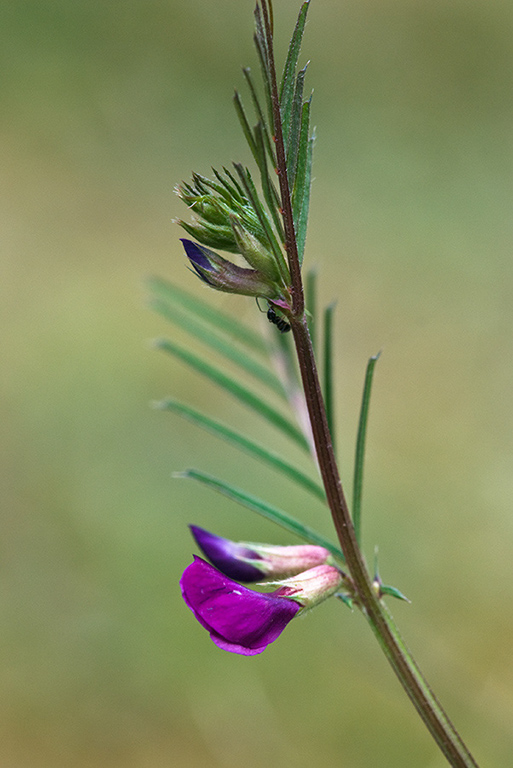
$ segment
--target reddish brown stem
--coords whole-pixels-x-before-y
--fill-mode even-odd
[[[301,271],[294,226],[291,198],[287,170],[285,149],[278,92],[274,56],[272,29],[267,4],[264,0],[262,6],[264,22],[268,44],[269,65],[271,74],[271,89],[277,161],[277,172],[279,181],[285,238],[285,243],[291,280],[292,308],[292,315],[297,318],[302,318],[304,311],[304,293],[302,287]]]
[[[341,547],[355,587],[359,602],[390,663],[418,712],[450,764],[456,768],[478,768],[476,763],[423,677],[373,588],[357,541],[348,507],[344,495],[332,446],[312,345],[310,340],[306,318],[300,321],[292,319],[291,323],[305,395],[320,469],[328,502]]]
[[[319,465],[330,510],[344,556],[354,583],[359,602],[384,652],[411,700],[448,761],[454,768],[478,768],[476,763],[426,682],[401,638],[391,618],[375,592],[357,541],[349,509],[343,492],[330,434],[314,355],[304,309],[304,294],[293,220],[274,58],[271,23],[267,0],[261,0],[266,33],[269,61],[277,159],[284,227],[293,301],[289,318],[294,338],[305,396]]]

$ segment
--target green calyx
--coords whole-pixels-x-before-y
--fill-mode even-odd
[[[192,184],[183,183],[178,186],[176,191],[181,200],[186,204],[194,215],[194,220],[190,223],[180,220],[176,221],[180,226],[206,246],[221,248],[230,252],[240,252],[238,242],[232,226],[232,220],[236,220],[241,228],[256,240],[263,249],[270,249],[269,239],[256,214],[250,201],[235,178],[227,171],[222,175],[214,170],[217,182],[197,174],[193,174]]]
[[[249,265],[275,283],[280,280],[278,269],[272,253],[266,248],[261,243],[242,223],[238,218],[232,215],[230,218],[232,230],[237,246],[238,252],[242,255]]]

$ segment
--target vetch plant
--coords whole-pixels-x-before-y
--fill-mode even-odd
[[[279,546],[231,541],[193,525],[190,530],[207,561],[197,556],[184,572],[180,584],[186,604],[217,646],[227,651],[247,656],[259,654],[275,641],[295,617],[333,596],[362,613],[415,708],[450,764],[458,767],[477,765],[417,666],[401,637],[383,598],[388,596],[406,600],[397,588],[382,583],[376,564],[371,575],[361,549],[361,505],[366,429],[373,374],[378,356],[371,357],[366,371],[355,454],[353,493],[351,511],[340,481],[334,443],[333,349],[332,330],[333,304],[320,313],[316,305],[315,273],[302,274],[310,196],[314,136],[310,128],[311,96],[304,96],[306,68],[297,69],[309,2],[302,3],[279,83],[276,73],[271,0],[259,0],[255,12],[255,41],[262,83],[259,90],[249,69],[243,70],[256,120],[253,127],[238,92],[234,98],[236,111],[257,169],[257,184],[248,168],[239,163],[213,171],[211,178],[195,173],[191,181],[180,184],[176,190],[192,216],[178,222],[189,236],[181,241],[192,272],[210,289],[256,298],[255,312],[265,311],[270,322],[266,338],[199,298],[161,279],[151,280],[152,306],[174,324],[180,325],[220,356],[243,369],[260,389],[247,386],[221,367],[168,339],[157,340],[156,346],[183,361],[254,411],[309,455],[320,476],[319,481],[264,444],[174,399],[163,400],[158,407],[182,416],[276,470],[330,510],[339,545],[335,545],[286,512],[233,485],[193,468],[178,475],[201,483],[270,520],[308,543],[304,545]],[[319,375],[313,340],[322,330],[322,369]],[[258,590],[269,586],[276,587],[271,593]]]

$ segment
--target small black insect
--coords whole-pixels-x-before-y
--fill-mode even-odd
[[[290,331],[291,327],[289,323],[283,318],[277,314],[273,306],[270,303],[268,306],[267,315],[268,321],[277,326],[278,330],[282,333],[286,333]]]

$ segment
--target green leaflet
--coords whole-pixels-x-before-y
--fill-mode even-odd
[[[284,137],[288,136],[290,128],[290,120],[296,82],[296,72],[305,25],[309,2],[307,1],[301,7],[294,32],[289,47],[283,73],[279,96]]]
[[[269,173],[267,162],[267,154],[265,144],[264,132],[260,121],[255,127],[254,134],[256,149],[256,160],[261,176],[261,183],[263,194],[277,231],[281,240],[284,241],[284,235],[282,223],[279,211],[280,207],[280,199]]]
[[[294,466],[277,454],[248,437],[239,433],[230,427],[203,414],[191,407],[172,399],[166,399],[156,404],[157,408],[175,413],[238,448],[242,449],[252,456],[265,463],[281,473],[319,499],[325,502],[325,493],[323,487],[317,482],[313,480],[300,469]]]
[[[168,339],[159,339],[155,341],[155,346],[185,362],[195,370],[202,374],[231,394],[240,401],[258,413],[275,427],[283,432],[304,450],[309,452],[309,445],[303,434],[296,425],[278,411],[233,378],[216,367],[207,362],[192,352],[181,347]]]
[[[290,124],[288,134],[284,139],[287,158],[287,172],[290,189],[293,189],[296,171],[302,120],[304,83],[307,65],[298,73],[290,117]]]
[[[366,370],[359,421],[355,456],[353,490],[353,522],[358,543],[361,545],[361,507],[364,463],[366,434],[374,368],[377,361],[381,353],[378,353],[369,359]]]
[[[236,90],[233,98],[235,109],[245,137],[255,160],[258,164],[259,160],[255,140],[239,95]]]
[[[217,491],[227,497],[251,510],[311,543],[325,548],[339,560],[345,562],[341,550],[332,544],[314,530],[304,525],[283,511],[252,495],[221,480],[195,469],[188,469],[183,472],[174,474],[174,477],[189,479],[193,479]]]
[[[261,68],[261,72],[264,86],[264,90],[268,113],[268,120],[271,132],[274,136],[274,120],[272,102],[270,69],[269,64],[269,55],[266,35],[262,18],[261,9],[257,3],[254,14],[255,18],[256,30],[254,40]]]
[[[308,220],[311,184],[312,157],[315,135],[309,136],[309,126],[311,103],[311,98],[303,104],[301,128],[298,151],[294,186],[292,194],[292,203],[294,223],[299,257],[301,264],[303,259]]]

